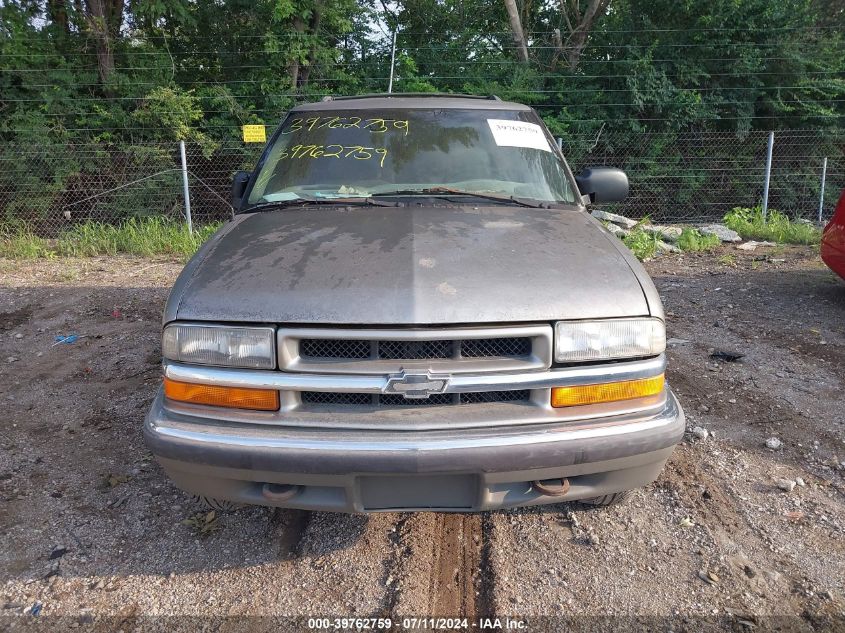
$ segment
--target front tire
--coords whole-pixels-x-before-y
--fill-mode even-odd
[[[621,492],[590,498],[579,500],[579,503],[588,508],[605,507],[615,506],[624,504],[629,501],[636,490],[627,490]]]

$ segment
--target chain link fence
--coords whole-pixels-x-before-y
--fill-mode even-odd
[[[115,223],[130,217],[154,216],[185,217],[179,145],[175,144],[134,144],[126,146],[103,144],[6,145],[0,149],[0,220],[6,223],[24,223],[48,238],[73,224],[89,220]],[[654,223],[694,223],[718,221],[733,207],[758,205],[762,200],[768,132],[756,130],[741,137],[733,133],[711,132],[674,134],[658,133],[609,133],[602,130],[595,134],[565,137],[562,148],[574,170],[586,165],[612,165],[627,171],[632,191],[626,202],[606,208],[633,218],[650,217]],[[845,131],[789,130],[775,132],[768,208],[780,210],[795,218],[818,220],[823,159],[828,158],[822,217],[828,219],[845,184]],[[263,146],[240,143],[221,146],[209,154],[198,145],[188,144],[187,153],[192,215],[195,225],[231,218],[230,187],[233,172],[254,167]]]

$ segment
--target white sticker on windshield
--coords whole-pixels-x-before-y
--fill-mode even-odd
[[[527,122],[510,120],[486,119],[489,125],[495,141],[498,146],[530,148],[551,152],[550,146],[542,129],[539,125]]]

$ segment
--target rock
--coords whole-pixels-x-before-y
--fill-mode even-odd
[[[21,339],[23,338],[23,334],[21,333],[17,333],[13,336],[17,339]]]
[[[806,485],[803,479],[799,477],[795,479],[795,483],[800,487],[805,487]]]
[[[663,241],[657,241],[656,245],[659,252],[666,253],[679,253],[682,251],[676,246]]]
[[[723,242],[730,242],[732,243],[741,242],[742,240],[738,233],[721,224],[713,224],[699,227],[699,231],[704,235],[715,235]]]
[[[678,338],[669,338],[666,342],[667,346],[672,346],[683,345],[689,343],[689,340]]]
[[[18,358],[13,356],[10,356],[6,358],[7,363],[13,363],[18,361],[19,360]]]
[[[66,547],[56,546],[51,552],[49,556],[49,560],[52,560],[60,558],[66,554],[68,550]]]
[[[745,354],[739,352],[726,350],[718,350],[714,348],[710,353],[710,358],[727,362],[736,362],[744,358]]]
[[[761,242],[753,241],[754,240],[737,245],[736,248],[740,250],[751,251],[755,250],[758,246],[769,247],[776,245],[772,242],[765,241]]]
[[[772,450],[778,450],[782,448],[783,444],[781,440],[776,437],[769,437],[765,442],[766,447]]]
[[[605,228],[615,236],[621,239],[621,238],[626,236],[630,234],[630,231],[615,224],[611,223],[606,223]]]
[[[686,528],[693,527],[695,524],[691,517],[685,517],[679,521],[678,526]]]
[[[705,428],[700,426],[696,426],[690,431],[693,435],[701,440],[706,440],[709,436],[709,431]]]
[[[777,487],[786,492],[790,492],[796,487],[796,482],[792,480],[781,478],[776,480]]]
[[[627,229],[631,229],[637,225],[637,221],[615,214],[596,209],[591,211],[591,215],[596,219],[613,223]]]
[[[657,235],[663,240],[670,242],[676,242],[682,234],[683,229],[679,227],[658,225],[645,225],[641,227],[643,231]]]

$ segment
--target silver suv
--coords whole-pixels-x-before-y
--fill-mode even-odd
[[[253,173],[236,173],[232,196],[238,212],[187,264],[170,294],[163,318],[164,381],[143,426],[147,443],[177,486],[209,500],[348,512],[403,510],[471,511],[579,500],[606,506],[656,478],[684,431],[684,414],[665,381],[664,311],[651,279],[629,251],[585,210],[589,203],[619,201],[628,193],[627,177],[617,169],[591,168],[574,177],[553,138],[531,107],[490,98],[443,95],[376,95],[330,99],[292,109],[273,136]]]

